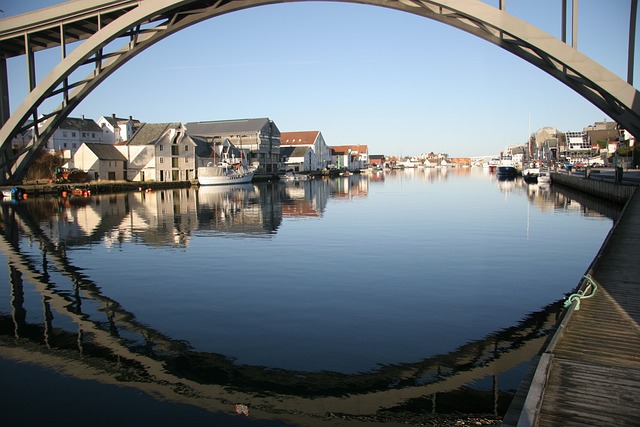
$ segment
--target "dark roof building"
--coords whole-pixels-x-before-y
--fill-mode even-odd
[[[218,121],[192,122],[185,125],[187,134],[192,137],[197,137],[210,142],[221,142],[228,138],[230,143],[245,153],[248,163],[257,168],[257,172],[269,174],[278,172],[280,153],[280,131],[272,120],[265,118],[255,118],[251,119],[245,119]]]

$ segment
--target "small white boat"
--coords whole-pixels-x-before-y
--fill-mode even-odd
[[[216,164],[210,163],[207,166],[198,168],[198,180],[200,184],[204,186],[213,185],[224,185],[249,183],[252,181],[255,171],[240,163],[234,164],[226,162],[221,162]]]
[[[548,170],[541,170],[538,175],[538,176],[537,180],[538,184],[548,184],[551,182],[551,178],[550,174]]]
[[[497,167],[500,162],[500,158],[492,158],[489,162],[484,164],[483,167],[484,168],[488,168],[490,173],[496,171]]]
[[[522,172],[522,176],[525,181],[528,182],[536,182],[540,172],[540,167],[534,162],[532,162],[524,168]]]
[[[291,172],[286,172],[282,177],[283,180],[288,181],[304,181],[309,179],[308,175],[295,173]]]

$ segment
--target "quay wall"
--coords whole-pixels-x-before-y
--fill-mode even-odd
[[[561,173],[551,172],[551,181],[566,187],[572,188],[615,203],[623,206],[630,198],[633,194],[637,186],[621,183],[617,183],[600,180],[595,180],[582,177]]]
[[[25,191],[29,197],[34,196],[58,195],[65,191],[69,191],[73,188],[91,191],[92,194],[106,194],[151,189],[155,190],[164,189],[187,188],[194,184],[190,181],[156,182],[105,181],[93,181],[82,183],[38,183],[19,185],[17,186]],[[12,187],[0,187],[2,189],[9,189]]]
[[[88,190],[93,194],[107,194],[151,189],[152,190],[187,188],[199,185],[197,180],[189,181],[166,181],[162,182],[154,181],[113,181],[103,180],[78,183],[57,183],[48,181],[42,182],[35,182],[14,186],[0,186],[0,190],[9,190],[13,187],[18,187],[22,189],[30,196],[58,195],[65,191],[69,191],[72,189],[79,189]],[[279,179],[278,174],[263,174],[254,176],[253,182],[275,180]]]

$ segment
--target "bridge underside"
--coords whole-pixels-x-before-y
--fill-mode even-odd
[[[59,125],[93,89],[134,56],[173,33],[213,17],[255,6],[306,0],[197,0],[149,0],[145,1],[123,0],[85,0],[61,4],[55,7],[3,20],[5,29],[0,31],[0,118],[4,123],[0,131],[0,184],[13,184],[21,182],[30,164]],[[495,44],[538,67],[574,90],[634,135],[640,135],[640,99],[634,87],[565,43],[504,11],[475,0],[361,0],[352,2],[396,9],[435,20],[462,30]],[[6,58],[26,54],[30,93],[14,113],[9,116]],[[36,84],[34,51],[60,46],[62,59],[50,74]],[[33,139],[17,153],[11,148],[13,137],[33,128]],[[51,98],[60,99],[60,105],[53,111],[39,115],[40,106]],[[90,73],[83,79],[73,79],[74,71],[87,66],[91,67]],[[67,55],[66,45],[80,40],[84,40]]]

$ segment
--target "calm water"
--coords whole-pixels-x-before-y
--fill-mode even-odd
[[[517,180],[501,181],[479,168],[444,171],[425,169],[291,183],[274,183],[94,196],[87,200],[32,199],[18,205],[3,205],[0,262],[0,361],[2,416],[10,425],[65,424],[91,421],[92,425],[190,424],[197,425],[332,425],[340,413],[345,426],[395,413],[410,413],[417,417],[453,412],[501,415],[554,321],[564,297],[574,289],[602,244],[619,210],[556,187],[540,187]]]

